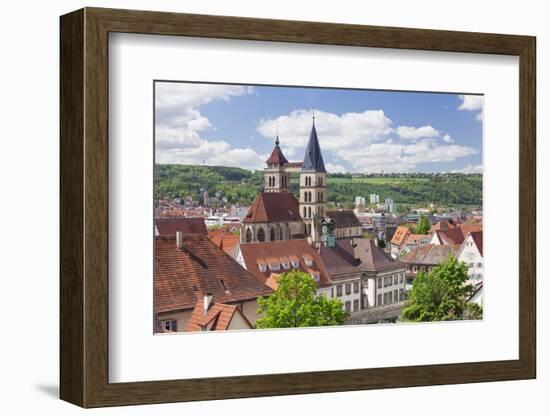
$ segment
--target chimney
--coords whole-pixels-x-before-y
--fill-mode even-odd
[[[182,249],[184,248],[183,239],[183,235],[181,231],[180,230],[176,230],[176,243],[178,248]]]
[[[207,292],[204,296],[203,306],[204,306],[203,314],[206,316],[211,305],[213,296],[211,292]]]

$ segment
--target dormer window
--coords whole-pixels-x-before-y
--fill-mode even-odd
[[[285,262],[283,263],[282,264],[283,268],[286,270],[290,269],[290,264],[289,262]]]
[[[229,290],[224,280],[223,279],[219,279],[219,281],[224,291],[227,293],[229,292]]]
[[[257,263],[260,271],[262,272],[266,272],[267,270],[267,263],[265,261],[261,260],[260,259]]]
[[[299,258],[297,257],[298,256],[293,255],[289,256],[290,263],[292,267],[293,268],[295,269],[299,267]]]
[[[305,262],[308,268],[313,266],[313,259],[312,257],[308,255],[304,255],[303,257]]]
[[[273,271],[279,271],[280,269],[280,264],[278,263],[274,263],[270,264],[270,269]]]

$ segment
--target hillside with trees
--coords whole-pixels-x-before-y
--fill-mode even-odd
[[[451,173],[446,174],[415,173],[411,174],[360,175],[356,174],[328,174],[328,203],[338,204],[349,208],[353,207],[355,195],[367,197],[372,193],[380,195],[381,202],[386,198],[392,198],[399,207],[432,203],[448,206],[482,206],[482,175]],[[196,200],[200,198],[201,190],[206,190],[210,196],[218,195],[230,204],[235,204],[245,206],[251,204],[258,192],[262,190],[263,184],[262,172],[231,167],[213,166],[197,166],[173,164],[156,164],[155,169],[155,185],[154,194],[155,200],[163,198],[183,198],[189,196]],[[296,196],[298,189],[298,174],[291,176],[291,190]]]

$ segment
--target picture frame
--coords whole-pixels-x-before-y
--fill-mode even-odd
[[[309,22],[93,8],[85,8],[62,16],[60,20],[60,190],[60,399],[84,407],[95,407],[344,391],[527,379],[536,378],[536,63],[536,38],[528,36],[477,33]],[[519,185],[520,203],[519,288],[519,359],[515,360],[373,368],[157,381],[110,383],[108,329],[109,299],[109,276],[108,147],[109,141],[108,120],[109,67],[108,36],[113,32],[330,45],[506,55],[519,56]]]

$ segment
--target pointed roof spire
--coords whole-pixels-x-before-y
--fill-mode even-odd
[[[308,144],[304,158],[302,166],[302,170],[313,170],[317,172],[327,173],[325,168],[317,135],[315,124],[315,116],[313,116],[313,121]]]
[[[272,152],[270,156],[266,162],[266,164],[277,164],[282,165],[288,162],[279,146],[280,142],[279,140],[278,131],[277,131],[275,143],[275,147]]]

